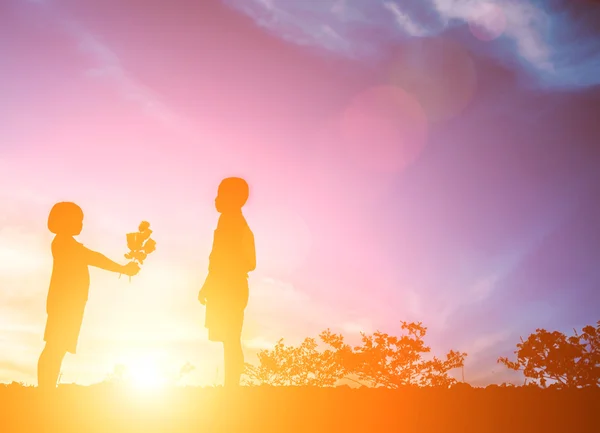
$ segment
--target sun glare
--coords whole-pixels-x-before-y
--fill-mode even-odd
[[[166,384],[166,379],[157,362],[152,359],[142,359],[128,365],[129,381],[134,388],[146,390],[158,388]]]

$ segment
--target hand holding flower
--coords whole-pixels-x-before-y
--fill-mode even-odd
[[[132,261],[123,266],[121,273],[131,277],[135,276],[140,270],[140,265],[139,267],[138,263]]]
[[[136,275],[139,271],[141,266],[146,259],[148,255],[156,250],[156,242],[152,239],[150,237],[153,231],[150,228],[150,224],[146,221],[142,221],[137,229],[140,231],[133,233],[129,233],[126,235],[127,245],[130,251],[125,254],[125,258],[132,261],[126,265],[122,273],[130,277]]]

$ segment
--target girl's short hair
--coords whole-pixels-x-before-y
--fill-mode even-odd
[[[227,200],[231,205],[242,208],[249,197],[249,185],[244,179],[237,177],[230,177],[222,180],[218,189],[219,195],[223,195],[225,200]]]
[[[80,229],[83,218],[83,211],[77,204],[70,202],[59,202],[54,205],[49,213],[48,222],[48,228],[53,234],[76,235]]]

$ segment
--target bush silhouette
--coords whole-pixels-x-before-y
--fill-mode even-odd
[[[344,377],[344,370],[337,359],[338,353],[329,349],[322,351],[317,350],[318,344],[314,338],[307,338],[297,347],[283,345],[283,339],[279,340],[273,350],[262,350],[258,353],[259,365],[255,366],[246,363],[246,374],[249,379],[246,383],[279,386],[308,386],[329,387],[333,386]]]
[[[569,337],[558,331],[549,332],[544,329],[538,329],[525,340],[521,339],[521,343],[517,343],[518,350],[514,352],[517,356],[517,361],[511,361],[505,357],[498,358],[498,362],[515,371],[522,371],[527,380],[546,389],[548,381],[553,381],[552,388],[574,388],[594,386],[600,386],[600,321],[598,321],[596,327],[589,325],[582,328],[582,334],[578,334],[576,330],[574,335]]]
[[[307,338],[297,347],[283,345],[283,338],[278,342],[273,350],[261,350],[258,354],[259,366],[246,365],[247,383],[280,386],[284,385],[305,386],[335,386],[342,378],[373,387],[397,388],[408,385],[449,387],[457,382],[447,374],[452,369],[462,367],[467,354],[451,350],[446,355],[446,359],[442,360],[434,356],[431,360],[423,360],[422,355],[430,352],[430,347],[426,346],[423,341],[427,329],[420,323],[401,322],[401,328],[404,334],[399,337],[386,334],[378,331],[370,335],[362,333],[362,344],[354,347],[347,344],[341,334],[332,333],[328,328],[319,335],[319,339],[328,347],[320,352],[315,338]]]

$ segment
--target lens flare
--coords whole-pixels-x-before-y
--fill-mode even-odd
[[[138,390],[147,391],[160,388],[167,384],[167,377],[156,357],[149,355],[141,355],[130,358],[122,364],[122,375],[126,384],[133,389]]]
[[[160,370],[153,362],[146,361],[139,364],[132,368],[131,373],[132,382],[136,388],[150,389],[160,387],[163,383]]]
[[[402,89],[394,86],[379,86],[367,90],[359,94],[354,98],[341,116],[340,125],[340,133],[346,153],[355,163],[364,168],[382,172],[397,172],[402,170],[417,159],[426,141],[427,135],[427,119],[419,102],[411,95]]]
[[[469,27],[472,34],[478,39],[485,41],[491,41],[501,36],[506,29],[507,22],[505,13],[500,6],[490,3],[481,3],[476,7],[472,17],[469,21]]]
[[[472,99],[477,86],[477,76],[474,64],[468,52],[459,44],[440,38],[415,40],[405,45],[396,53],[396,60],[391,68],[391,83],[406,90],[418,100],[426,114],[427,118],[430,122],[438,122],[445,121],[461,113]]]

